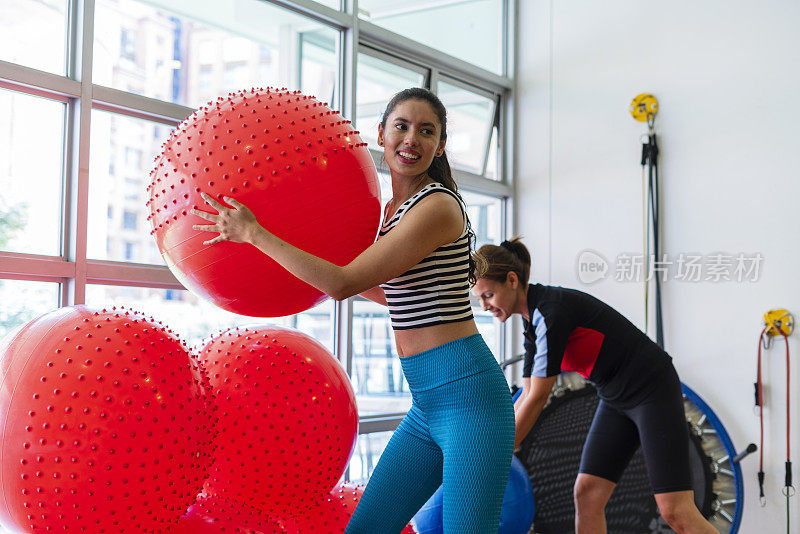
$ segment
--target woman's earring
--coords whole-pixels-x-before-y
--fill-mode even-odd
[[[378,144],[379,146],[383,146],[383,141],[379,139],[378,142]]]

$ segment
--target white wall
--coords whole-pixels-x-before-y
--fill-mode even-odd
[[[758,420],[752,408],[757,342],[763,311],[782,306],[800,316],[800,238],[800,180],[797,153],[800,146],[800,5],[792,0],[743,1],[559,0],[519,0],[519,31],[517,143],[518,227],[534,253],[534,278],[544,283],[575,287],[597,295],[643,326],[642,285],[614,281],[614,264],[617,254],[642,251],[640,136],[645,128],[630,117],[627,105],[637,93],[652,92],[661,105],[657,125],[661,145],[663,249],[673,260],[679,253],[761,253],[764,258],[758,282],[683,282],[670,279],[663,288],[667,348],[683,381],[697,391],[719,415],[738,449],[758,440]],[[785,452],[785,358],[781,342],[766,355],[765,461],[768,506],[758,506],[757,453],[744,460],[745,504],[741,533],[785,533],[785,501],[782,494]],[[575,264],[580,251],[589,248],[603,254],[611,265],[610,277],[589,286],[579,282]],[[799,330],[792,340],[792,414],[800,414],[798,370],[800,366]],[[800,432],[793,430],[796,486],[800,485]],[[793,527],[800,523],[800,497],[792,500]]]

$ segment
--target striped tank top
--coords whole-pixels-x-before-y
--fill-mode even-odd
[[[469,267],[469,242],[467,234],[467,223],[465,206],[457,195],[437,182],[427,185],[398,207],[391,219],[384,221],[379,233],[378,239],[387,234],[414,205],[432,193],[442,192],[450,195],[457,199],[464,215],[464,227],[459,238],[451,243],[441,246],[415,266],[399,276],[380,285],[385,293],[392,325],[395,330],[404,330],[469,320],[473,317],[469,297],[468,271]]]

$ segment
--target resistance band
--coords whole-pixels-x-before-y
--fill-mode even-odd
[[[794,488],[792,482],[792,467],[790,453],[791,434],[790,429],[790,356],[788,336],[780,324],[771,323],[764,327],[759,335],[757,366],[757,380],[755,386],[755,402],[759,408],[760,430],[760,458],[758,476],[760,502],[762,506],[766,506],[766,499],[764,491],[764,484],[765,478],[763,456],[764,433],[763,416],[763,384],[761,368],[762,356],[762,347],[767,350],[771,344],[771,336],[780,335],[784,338],[786,349],[786,447],[785,480],[782,492],[786,499],[786,532],[790,534],[790,515],[789,498],[794,495]]]

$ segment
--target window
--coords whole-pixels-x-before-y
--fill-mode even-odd
[[[336,9],[341,9],[341,0],[313,0],[320,4]]]
[[[462,189],[460,192],[467,207],[467,212],[472,228],[476,235],[476,248],[480,248],[483,244],[499,244],[502,240],[502,218],[501,213],[502,203],[500,199],[496,197],[481,194]]]
[[[0,280],[0,300],[3,304],[0,308],[0,339],[19,326],[44,313],[58,307],[59,303],[60,284],[54,283],[11,280]]]
[[[386,60],[362,52],[358,54],[358,81],[356,95],[357,102],[356,117],[356,124],[362,138],[373,148],[377,149],[378,124],[388,102],[395,93],[410,87],[421,87],[425,81],[425,74]]]
[[[125,146],[125,163],[129,168],[138,169],[142,168],[142,152],[140,149],[130,146]]]
[[[97,306],[121,305],[149,312],[193,344],[217,330],[264,320],[228,314],[185,290],[163,261],[146,220],[150,169],[170,131],[194,109],[230,91],[271,86],[298,89],[349,113],[377,164],[383,161],[376,149],[377,124],[390,96],[411,85],[431,88],[439,94],[450,112],[448,150],[452,167],[480,245],[504,239],[505,200],[514,193],[504,165],[504,144],[512,132],[505,130],[504,100],[513,95],[514,81],[503,75],[504,0],[409,1],[359,0],[357,17],[344,12],[341,0],[221,0],[217,2],[189,2],[173,0],[96,0],[79,9],[66,0],[5,0],[0,28],[0,253],[14,268],[0,279],[0,298],[10,304],[0,311],[0,333],[63,303],[61,299]],[[388,430],[410,406],[411,398],[401,369],[386,308],[356,297],[339,305],[330,300],[296,316],[267,320],[304,331],[338,353],[342,365],[350,371],[367,434],[360,436],[351,467],[351,479],[366,480],[390,436]],[[473,307],[478,328],[498,358],[502,358],[504,330],[492,317]],[[89,51],[92,70],[87,78],[70,71],[66,58],[82,58]],[[88,138],[72,119],[74,106],[90,111]],[[382,200],[391,197],[391,178],[381,175]],[[92,23],[93,42],[85,43],[76,33]],[[434,48],[431,54],[421,53],[419,44]],[[89,154],[88,174],[82,167],[85,154]],[[92,91],[81,91],[82,83],[92,83]],[[360,42],[347,39],[350,29]]]
[[[2,6],[2,17],[0,17],[0,60],[23,65],[40,70],[63,75],[66,70],[67,20],[68,0],[33,1],[27,0],[4,0]]]
[[[130,230],[137,230],[137,221],[138,215],[136,212],[128,211],[123,211],[123,229]]]
[[[358,0],[359,17],[394,32],[495,73],[503,74],[502,52],[503,28],[503,0],[464,0],[456,2],[431,2],[427,0],[408,0],[401,3],[382,0]]]
[[[494,180],[499,180],[500,176],[500,171],[498,167],[498,159],[499,139],[498,126],[493,126],[489,147],[489,152],[486,161],[486,166],[484,174],[485,177]]]
[[[213,78],[214,70],[213,65],[201,65],[198,77],[198,91],[202,94],[211,96],[213,89],[214,82]]]
[[[138,224],[138,220],[145,221],[147,193],[146,188],[149,183],[150,164],[159,153],[161,144],[169,132],[165,127],[152,122],[94,109],[92,115],[89,188],[89,220],[87,242],[87,257],[98,259],[163,264],[161,254],[151,254],[149,245],[152,241],[149,224]],[[122,153],[126,163],[123,177],[103,172],[109,167],[107,162]],[[113,211],[124,214],[116,219],[102,216]],[[121,230],[125,230],[125,239],[131,246],[112,243],[122,240]],[[133,246],[131,232],[136,232],[138,246]],[[114,132],[114,144],[110,143],[112,128]]]
[[[61,249],[62,180],[63,172],[63,141],[65,106],[60,102],[0,89],[0,196],[0,250],[35,254],[58,255]]]
[[[301,88],[301,80],[308,79],[302,84],[303,89],[326,101],[338,98],[339,50],[326,44],[324,52],[314,51],[304,44],[309,36],[328,43],[338,43],[340,32],[302,16],[258,0],[228,0],[222,5],[214,2],[193,3],[188,14],[179,3],[166,0],[151,2],[96,0],[93,78],[97,84],[125,90],[135,83],[140,87],[142,95],[194,107],[204,104],[210,99],[230,91],[265,86]],[[135,39],[132,27],[138,27],[152,37],[173,45],[147,48],[148,39]],[[138,59],[121,71],[118,67],[120,59]],[[223,73],[218,77],[211,76],[212,71]],[[114,45],[115,41],[121,43],[119,51]],[[269,55],[265,57],[264,48],[270,49]],[[160,61],[163,68],[155,68]]]
[[[240,61],[238,62],[231,62],[224,65],[223,89],[227,92],[234,92],[238,90],[249,89],[245,87],[248,77],[246,62]]]
[[[456,84],[440,81],[437,88],[437,94],[448,111],[448,136],[446,149],[452,165],[476,174],[483,174],[489,150],[489,139],[494,126],[495,110],[495,101],[490,97],[468,89]]]
[[[391,437],[393,432],[387,432],[385,431],[358,435],[353,454],[349,466],[349,480],[354,483],[362,484],[366,484],[380,456],[383,452]]]
[[[411,395],[401,370],[387,308],[367,300],[360,299],[353,302],[353,324],[352,328],[353,358],[351,382],[355,392],[360,415],[403,412],[409,410],[411,403]]]
[[[497,244],[502,241],[502,202],[499,198],[472,192],[467,190],[461,190],[461,195],[465,202],[469,219],[476,238],[475,250],[485,244]],[[478,301],[472,297],[473,313],[478,329],[495,356],[499,361],[503,359],[502,336],[503,325],[494,319],[492,315],[483,311]]]
[[[330,104],[334,109],[338,109],[339,96],[338,91],[338,71],[335,64],[339,55],[338,48],[339,36],[326,30],[309,30],[300,33],[301,68],[300,73],[300,89],[303,93],[314,95],[319,99]]]
[[[135,31],[127,28],[122,28],[120,34],[120,58],[135,62],[136,56],[136,52]],[[163,65],[163,60],[156,60],[161,61]]]
[[[124,254],[123,259],[126,261],[135,261],[138,255],[137,252],[138,248],[136,243],[126,241],[124,244]]]
[[[333,352],[332,329],[333,301],[327,300],[311,310],[289,317],[263,319],[233,314],[211,304],[185,290],[145,288],[122,286],[98,285],[90,284],[86,291],[86,304],[96,307],[124,306],[135,309],[165,323],[184,341],[191,346],[222,330],[250,324],[274,324],[297,329],[315,338]]]

